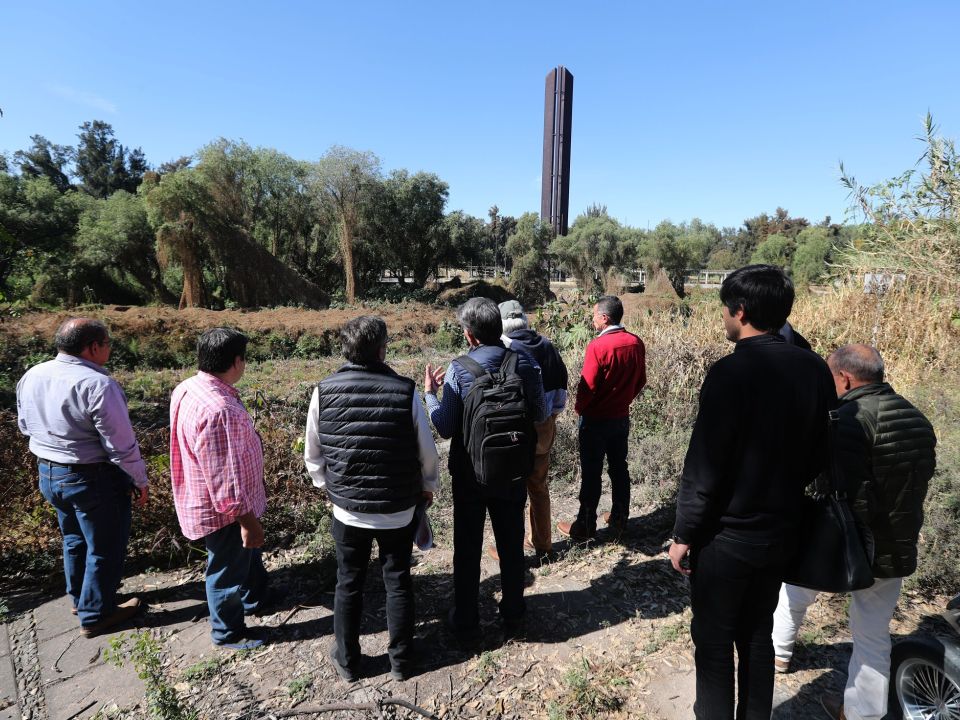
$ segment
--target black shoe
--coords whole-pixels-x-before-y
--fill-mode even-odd
[[[446,625],[448,629],[456,638],[460,642],[464,644],[474,644],[480,640],[480,631],[479,622],[469,627],[464,627],[456,623],[454,618],[456,609],[452,607],[447,614],[446,619]]]
[[[586,542],[593,539],[596,533],[595,529],[591,531],[582,523],[578,520],[571,522],[562,521],[557,523],[557,528],[560,533],[568,537],[573,541],[579,543]]]
[[[389,674],[392,679],[396,681],[406,681],[416,675],[416,673],[412,668],[408,667],[404,669],[392,668]]]
[[[359,674],[346,666],[342,665],[338,660],[336,656],[337,648],[335,643],[331,649],[328,656],[331,663],[338,674],[343,680],[350,683],[355,682],[359,679]]]
[[[277,584],[268,587],[265,598],[252,610],[244,610],[245,616],[260,616],[269,615],[277,611],[286,598],[289,592],[289,587],[285,584]]]
[[[525,620],[522,618],[518,620],[503,621],[503,629],[504,641],[517,640],[522,639],[525,634]]]
[[[606,524],[611,536],[615,539],[619,539],[623,535],[627,521],[626,517],[618,515],[614,515],[610,512],[606,512],[601,515],[602,519]]]

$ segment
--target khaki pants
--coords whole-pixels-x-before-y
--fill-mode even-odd
[[[550,452],[556,436],[556,416],[552,415],[540,423],[536,423],[537,443],[533,470],[527,481],[527,490],[530,502],[529,513],[531,543],[538,552],[544,553],[552,551],[551,502],[549,492],[549,478]]]

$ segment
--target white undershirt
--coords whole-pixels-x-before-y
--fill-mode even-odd
[[[413,389],[412,416],[418,442],[418,455],[420,460],[424,491],[436,492],[439,485],[439,457],[426,415],[423,409],[418,391]],[[319,393],[315,388],[311,401],[307,418],[304,457],[307,469],[316,488],[324,489],[326,485],[326,463],[317,431],[317,423],[319,408]],[[333,511],[334,517],[342,523],[353,527],[378,530],[396,529],[404,527],[412,521],[415,507],[392,513],[365,513],[348,511],[334,504]]]

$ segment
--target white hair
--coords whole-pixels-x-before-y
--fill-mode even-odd
[[[502,320],[503,330],[503,334],[507,335],[512,332],[522,329],[526,329],[529,327],[526,315],[525,314],[518,317],[510,318]]]

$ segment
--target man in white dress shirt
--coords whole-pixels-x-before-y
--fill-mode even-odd
[[[305,461],[314,485],[325,490],[333,505],[333,528],[338,566],[334,613],[335,644],[329,656],[340,677],[351,682],[358,680],[361,655],[359,641],[365,575],[374,539],[377,543],[385,588],[391,676],[402,681],[413,674],[414,599],[410,563],[415,526],[414,516],[417,503],[430,503],[439,481],[438,454],[414,381],[399,375],[386,365],[387,325],[378,317],[362,316],[348,322],[340,332],[346,364],[316,386],[308,412],[305,443]]]

